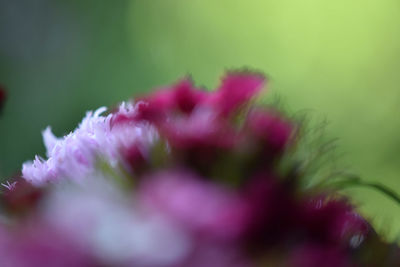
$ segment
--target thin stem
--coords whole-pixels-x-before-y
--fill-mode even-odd
[[[381,184],[377,183],[363,181],[360,177],[351,175],[353,176],[348,176],[348,179],[339,181],[336,181],[329,184],[339,189],[342,189],[350,187],[365,187],[374,189],[385,195],[390,198],[398,204],[400,205],[400,197],[397,193],[385,186]]]

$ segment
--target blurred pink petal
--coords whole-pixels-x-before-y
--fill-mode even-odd
[[[146,179],[140,190],[140,195],[144,204],[152,206],[165,212],[166,215],[171,217],[183,226],[188,227],[197,233],[208,236],[211,238],[232,239],[238,238],[242,233],[247,225],[249,213],[247,203],[233,192],[227,189],[202,180],[195,175],[184,171],[164,171]]]
[[[217,110],[219,110],[222,115],[227,116],[231,114],[239,108],[250,101],[254,97],[260,92],[265,83],[265,77],[260,74],[256,73],[244,72],[233,72],[227,74],[223,79],[221,85],[216,92],[215,91],[210,100],[210,101]]]

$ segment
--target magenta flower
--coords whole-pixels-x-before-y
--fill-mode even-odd
[[[294,125],[282,116],[271,110],[267,111],[267,110],[256,109],[251,111],[250,111],[246,120],[246,126],[250,132],[249,134],[253,137],[257,138],[257,141],[264,145],[267,150],[274,152],[282,152],[287,145],[291,138],[294,133]]]
[[[214,92],[206,92],[195,88],[189,79],[183,80],[171,87],[165,88],[142,98],[137,105],[137,113],[127,116],[119,116],[115,117],[115,123],[146,121],[153,123],[156,127],[161,137],[166,140],[173,153],[197,166],[210,165],[210,162],[215,161],[221,151],[232,149],[237,145],[240,138],[238,129],[232,121],[232,115],[236,113],[254,97],[264,85],[265,78],[259,74],[234,72],[226,75],[220,87]],[[128,154],[128,160],[138,158],[140,161],[141,155],[134,148]]]
[[[259,93],[265,83],[265,78],[263,75],[256,73],[236,72],[232,72],[227,74],[223,79],[221,85],[215,93],[210,96],[210,101],[215,109],[218,110],[221,115],[226,116],[230,115],[241,107],[247,103]]]
[[[34,161],[23,164],[22,178],[2,184],[0,226],[0,265],[17,267],[60,266],[94,266],[201,267],[205,266],[238,267],[261,266],[363,266],[367,264],[400,266],[400,249],[383,241],[357,212],[349,200],[340,196],[336,188],[327,184],[315,186],[307,169],[300,168],[306,159],[300,158],[297,144],[303,140],[296,122],[272,107],[260,107],[252,101],[264,86],[266,79],[262,75],[246,72],[230,72],[223,78],[219,89],[209,92],[197,89],[189,78],[140,98],[135,104],[123,104],[116,110],[104,116],[105,107],[89,113],[72,133],[60,138],[55,137],[50,127],[43,131],[43,138],[46,149],[46,159],[36,156]]]
[[[160,133],[166,138],[168,142],[173,148],[189,150],[193,148],[196,149],[204,148],[202,149],[213,148],[229,148],[233,146],[236,139],[237,139],[237,135],[233,128],[224,120],[217,116],[217,114],[211,109],[203,108],[205,109],[197,109],[189,116],[176,117],[174,119],[162,124],[159,128]]]
[[[314,240],[314,242],[319,242],[327,244],[341,244],[345,246],[357,247],[366,237],[370,230],[368,223],[359,215],[354,211],[347,201],[343,200],[328,200],[323,197],[319,197],[306,201],[304,204],[304,209],[302,212],[301,220],[303,221],[308,237]]]
[[[225,117],[229,116],[238,110],[256,96],[264,85],[265,79],[262,75],[254,73],[234,72],[228,74],[223,78],[221,86],[214,92],[208,92],[196,89],[189,79],[185,79],[171,87],[164,88],[139,100],[143,101],[138,108],[139,112],[133,116],[129,117],[123,116],[120,120],[128,119],[135,120],[148,120],[152,122],[163,122],[168,118],[173,118],[177,114],[181,113],[187,115],[189,115],[198,109],[205,110],[210,110],[217,115],[221,115]]]
[[[184,79],[171,87],[162,89],[142,99],[155,109],[157,109],[161,112],[174,112],[178,111],[186,114],[190,114],[196,107],[205,103],[209,97],[209,93],[205,91],[200,90],[194,87],[190,79]]]

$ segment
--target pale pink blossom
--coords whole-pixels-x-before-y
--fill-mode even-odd
[[[121,193],[120,188],[101,175],[96,174],[89,177],[79,184],[61,184],[54,189],[46,200],[41,213],[42,220],[44,224],[54,228],[65,236],[72,239],[89,254],[106,266],[176,266],[188,257],[193,245],[189,232],[185,231],[169,219],[156,211],[147,209],[134,198],[127,198],[125,194]]]
[[[36,156],[33,161],[24,163],[22,170],[23,178],[35,185],[42,185],[49,182],[53,182],[67,178],[78,181],[94,171],[96,162],[100,159],[105,161],[112,167],[117,167],[121,159],[121,149],[137,144],[144,152],[158,137],[156,130],[149,123],[145,122],[136,123],[132,122],[115,125],[111,123],[114,116],[123,115],[129,116],[136,112],[135,105],[123,103],[117,112],[105,116],[101,115],[106,111],[105,107],[100,108],[94,112],[88,112],[76,130],[61,138],[57,138],[52,132],[50,127],[46,128],[42,133],[45,146],[47,159]]]
[[[249,214],[249,207],[243,198],[235,192],[231,191],[227,188],[210,183],[203,180],[195,174],[186,171],[176,170],[158,172],[151,177],[147,177],[144,183],[139,189],[139,194],[144,206],[148,205],[162,211],[182,225],[199,234],[204,237],[209,236],[223,240],[233,240],[239,238],[243,233],[248,224]]]

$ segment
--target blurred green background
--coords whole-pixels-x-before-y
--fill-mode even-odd
[[[0,0],[0,81],[8,90],[9,98],[0,121],[0,174],[3,179],[19,170],[23,162],[33,158],[36,153],[45,155],[40,132],[48,125],[52,126],[55,133],[60,136],[74,129],[87,110],[111,105],[154,87],[170,83],[187,74],[191,74],[196,83],[211,88],[217,85],[221,74],[227,69],[249,67],[263,71],[271,77],[270,91],[272,95],[278,95],[291,111],[309,109],[311,113],[329,121],[328,136],[340,138],[339,145],[346,166],[366,179],[382,183],[400,193],[400,54],[400,2],[396,0],[340,0],[332,1],[310,0],[190,0],[117,1],[95,0],[86,1],[34,0]],[[392,237],[397,237],[400,232],[400,207],[378,193],[367,189],[348,190],[366,215],[373,219],[378,228]]]

